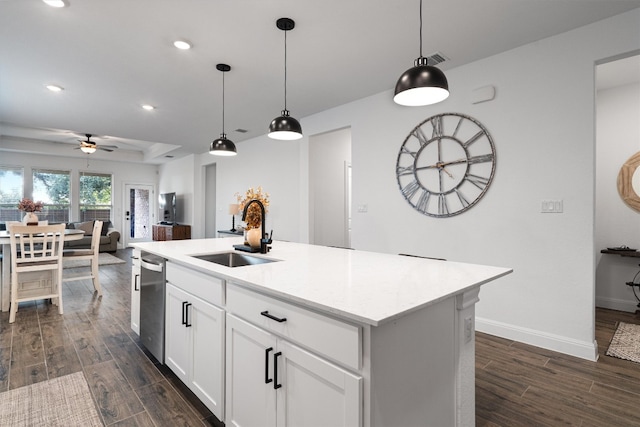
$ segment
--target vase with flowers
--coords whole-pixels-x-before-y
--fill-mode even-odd
[[[262,233],[261,227],[262,221],[262,215],[259,204],[250,204],[244,219],[245,223],[245,243],[254,248],[260,247],[260,241]],[[268,212],[269,200],[269,194],[263,191],[262,187],[260,186],[255,189],[252,187],[247,190],[244,195],[237,193],[235,195],[239,205],[239,211],[242,213],[251,200],[257,200],[261,202],[264,207],[266,213]]]
[[[35,212],[41,212],[44,206],[42,202],[40,201],[35,202],[27,198],[23,198],[18,205],[18,210],[25,212],[25,215],[22,222],[27,225],[38,225],[39,219]]]

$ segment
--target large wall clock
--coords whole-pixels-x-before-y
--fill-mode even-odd
[[[619,172],[617,180],[617,185],[618,191],[622,199],[628,206],[637,211],[640,211],[640,196],[638,193],[638,189],[640,189],[640,172],[638,172],[640,165],[640,151],[631,157],[624,163]]]
[[[397,180],[401,193],[410,205],[423,214],[433,217],[450,217],[466,211],[476,204],[485,194],[493,179],[496,165],[496,155],[493,141],[487,129],[476,119],[459,113],[445,113],[432,116],[420,123],[406,137],[398,154],[396,169]]]

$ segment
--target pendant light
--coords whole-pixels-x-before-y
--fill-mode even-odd
[[[227,139],[224,129],[224,121],[225,117],[224,114],[225,110],[224,97],[225,92],[224,89],[224,74],[232,69],[228,64],[217,64],[216,68],[223,73],[222,84],[222,133],[220,134],[220,138],[216,139],[210,143],[209,153],[213,155],[224,156],[235,156],[237,153],[235,145],[231,140]]]
[[[448,83],[444,73],[437,67],[428,65],[428,59],[422,56],[422,0],[420,0],[420,57],[414,61],[414,66],[403,73],[397,81],[393,100],[398,104],[408,106],[421,106],[434,104],[442,101],[449,96]]]
[[[295,118],[291,117],[286,105],[287,97],[287,49],[286,42],[287,32],[295,28],[295,22],[289,18],[281,18],[276,21],[277,28],[283,31],[285,35],[284,40],[285,47],[284,88],[284,108],[281,113],[281,116],[277,117],[270,123],[268,136],[273,139],[284,140],[294,140],[302,138],[302,131],[300,123]]]

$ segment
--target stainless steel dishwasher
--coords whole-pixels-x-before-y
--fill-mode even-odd
[[[140,259],[141,272],[140,275],[140,336],[142,344],[148,349],[159,362],[164,363],[165,294],[166,283],[165,268],[165,259],[161,257],[148,253],[142,251]]]

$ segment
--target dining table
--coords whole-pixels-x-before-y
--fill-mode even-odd
[[[0,230],[0,246],[2,250],[2,266],[0,278],[0,310],[4,312],[8,311],[10,306],[10,294],[11,272],[11,254],[10,235],[8,230]],[[85,235],[84,231],[76,229],[64,229],[64,240],[66,241],[82,239]]]

